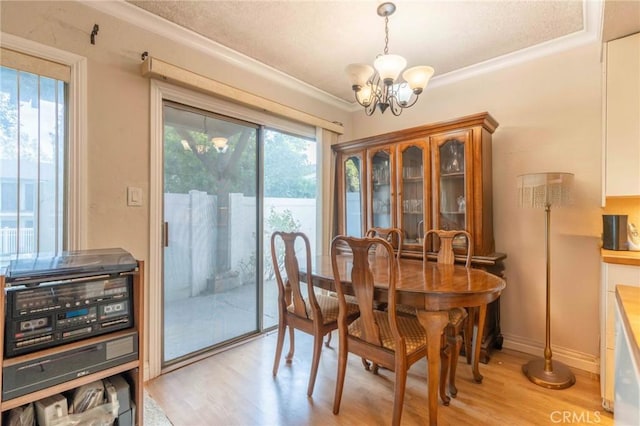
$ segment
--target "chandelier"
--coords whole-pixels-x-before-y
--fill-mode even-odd
[[[397,6],[389,1],[378,5],[377,14],[385,19],[385,42],[384,53],[377,56],[372,67],[366,64],[351,64],[346,67],[346,71],[351,81],[356,101],[365,108],[365,112],[368,116],[372,115],[377,106],[383,114],[388,108],[396,116],[400,115],[403,109],[413,106],[424,89],[434,72],[433,68],[429,66],[416,66],[406,70],[401,74],[404,81],[397,79],[407,64],[406,60],[401,56],[388,53],[388,26],[389,16],[395,12]]]

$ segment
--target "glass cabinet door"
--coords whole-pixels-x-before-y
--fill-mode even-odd
[[[435,160],[434,164],[435,169],[434,194],[434,202],[436,206],[437,216],[435,220],[435,228],[449,230],[466,230],[473,233],[469,226],[467,202],[470,198],[469,178],[467,170],[469,158],[467,141],[469,140],[466,133],[458,136],[438,137],[433,139]],[[464,244],[464,237],[460,236],[457,238],[462,238]]]
[[[391,186],[391,155],[389,150],[380,150],[372,153],[369,163],[370,165],[369,177],[371,182],[370,189],[370,202],[369,206],[370,212],[369,216],[370,220],[369,227],[378,227],[387,228],[392,226],[391,208],[393,204]]]
[[[425,142],[418,141],[411,143],[404,144],[399,147],[399,156],[400,190],[398,196],[398,213],[399,221],[398,226],[404,233],[404,245],[410,245],[421,246],[425,230],[430,228],[429,219],[429,203],[427,187],[429,173],[428,150]]]
[[[358,156],[348,156],[343,164],[343,172],[345,193],[344,204],[344,215],[345,227],[344,231],[346,235],[351,236],[360,237],[363,235],[362,222],[362,159]]]

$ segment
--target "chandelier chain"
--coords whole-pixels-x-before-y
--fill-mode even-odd
[[[389,19],[388,16],[385,16],[385,43],[384,54],[387,55],[388,53],[388,44],[389,36],[388,23]]]

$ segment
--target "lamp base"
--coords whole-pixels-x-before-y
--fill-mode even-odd
[[[575,384],[575,376],[567,366],[560,362],[552,360],[552,371],[544,371],[545,359],[535,359],[522,366],[522,370],[525,376],[533,383],[540,386],[551,389],[565,389]]]

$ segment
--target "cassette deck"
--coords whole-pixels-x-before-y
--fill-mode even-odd
[[[5,337],[5,356],[10,357],[117,330],[131,327],[133,323],[131,312],[132,282],[131,276],[122,276],[114,278],[102,278],[97,280],[60,282],[44,284],[34,288],[24,287],[12,287],[7,289],[6,300],[7,307]]]

